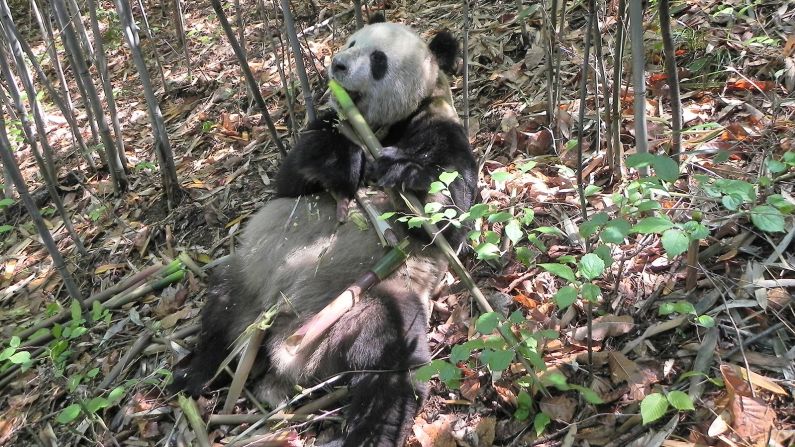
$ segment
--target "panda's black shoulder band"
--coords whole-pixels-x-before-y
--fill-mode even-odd
[[[435,35],[429,44],[429,48],[434,55],[440,68],[449,74],[453,74],[455,70],[456,62],[460,49],[459,44],[455,37],[449,31],[441,31]]]

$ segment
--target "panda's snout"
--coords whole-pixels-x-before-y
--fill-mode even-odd
[[[334,57],[331,64],[332,74],[339,75],[344,73],[349,69],[345,63],[342,59],[338,57]]]

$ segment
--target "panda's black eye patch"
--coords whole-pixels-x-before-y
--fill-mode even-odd
[[[388,64],[388,60],[387,55],[383,52],[379,50],[375,50],[370,54],[371,72],[372,76],[375,80],[379,80],[383,78],[387,71]]]
[[[347,48],[350,48],[354,46],[356,42],[355,40],[353,41],[351,41]]]

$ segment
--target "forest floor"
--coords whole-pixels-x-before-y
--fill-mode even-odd
[[[685,131],[681,173],[653,198],[676,229],[691,221],[702,224],[710,233],[688,248],[697,258],[692,270],[661,231],[635,231],[610,244],[609,262],[593,282],[601,292],[591,305],[580,299],[563,307],[559,295],[568,283],[553,265],[569,264],[584,275],[584,253],[590,253],[577,183],[577,139],[582,138],[588,217],[604,211],[613,221],[638,192],[634,168],[620,179],[608,165],[604,102],[607,90],[598,63],[589,73],[583,126],[579,122],[579,92],[587,13],[583,2],[569,6],[560,43],[560,108],[552,132],[546,120],[547,82],[542,10],[536,3],[519,13],[514,1],[483,1],[472,4],[469,34],[469,135],[480,164],[479,200],[514,216],[533,216],[521,238],[512,237],[504,220],[483,221],[483,229],[505,235],[488,254],[481,243],[464,261],[497,310],[522,315],[514,329],[555,332],[536,347],[543,365],[533,378],[565,377],[543,389],[520,379],[529,375],[518,362],[500,369],[476,355],[458,365],[463,376],[456,387],[433,377],[431,398],[415,420],[410,446],[571,445],[610,446],[795,445],[795,335],[793,222],[795,147],[795,2],[746,2],[734,0],[676,3],[673,12]],[[100,293],[153,266],[190,258],[183,279],[133,298],[119,309],[94,308],[89,323],[77,315],[59,325],[52,343],[33,345],[13,336],[70,307],[63,285],[25,212],[16,204],[0,206],[0,445],[190,445],[196,441],[182,407],[164,389],[172,367],[190,349],[190,333],[206,295],[205,265],[231,252],[247,218],[274,194],[273,180],[281,159],[249,97],[233,53],[208,2],[185,2],[190,65],[175,38],[171,13],[144,1],[154,38],[142,40],[168,129],[184,200],[170,211],[163,198],[145,102],[111,2],[101,2],[100,16],[130,171],[130,192],[113,197],[106,171],[91,172],[74,148],[68,127],[54,106],[46,106],[49,142],[58,150],[62,197],[89,254],[79,255],[45,195],[38,195],[49,227],[86,297]],[[296,123],[290,119],[277,65],[290,58],[278,33],[279,17],[269,1],[266,22],[251,0],[242,1],[249,61],[286,144],[302,125],[303,105],[295,104]],[[324,89],[322,74],[331,56],[355,26],[349,4],[320,0],[317,9],[296,1],[298,24],[317,104]],[[649,10],[644,41],[648,63],[646,109],[651,152],[663,153],[671,143],[669,91],[664,72],[658,13]],[[476,309],[467,291],[453,280],[435,300],[429,336],[435,359],[450,359],[452,347],[476,338]],[[426,37],[443,28],[461,37],[464,9],[445,0],[388,1],[386,18],[411,25]],[[238,445],[311,445],[313,437],[338,428],[344,402],[331,402],[314,422],[269,424],[269,434]],[[616,46],[616,5],[612,1],[598,19],[608,80],[612,76]],[[634,153],[633,95],[628,87],[621,90],[620,143],[627,155]],[[45,53],[45,44],[25,5],[12,1],[14,17],[37,55]],[[41,190],[42,180],[28,148],[20,143],[16,153],[31,190]],[[204,419],[222,407],[225,390],[197,401]],[[250,426],[208,427],[212,439],[223,444]],[[453,88],[459,113],[464,112],[460,75]],[[761,206],[775,207],[782,221],[753,212]],[[235,412],[248,413],[256,406],[242,398]],[[592,308],[595,316],[589,342],[586,314]],[[158,53],[166,86],[154,64]],[[84,137],[91,137],[82,115]]]

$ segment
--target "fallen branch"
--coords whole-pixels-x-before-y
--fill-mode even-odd
[[[200,447],[210,447],[210,443],[205,424],[203,422],[196,402],[191,397],[185,397],[181,392],[178,398],[179,405],[186,417],[196,437],[196,441]]]

